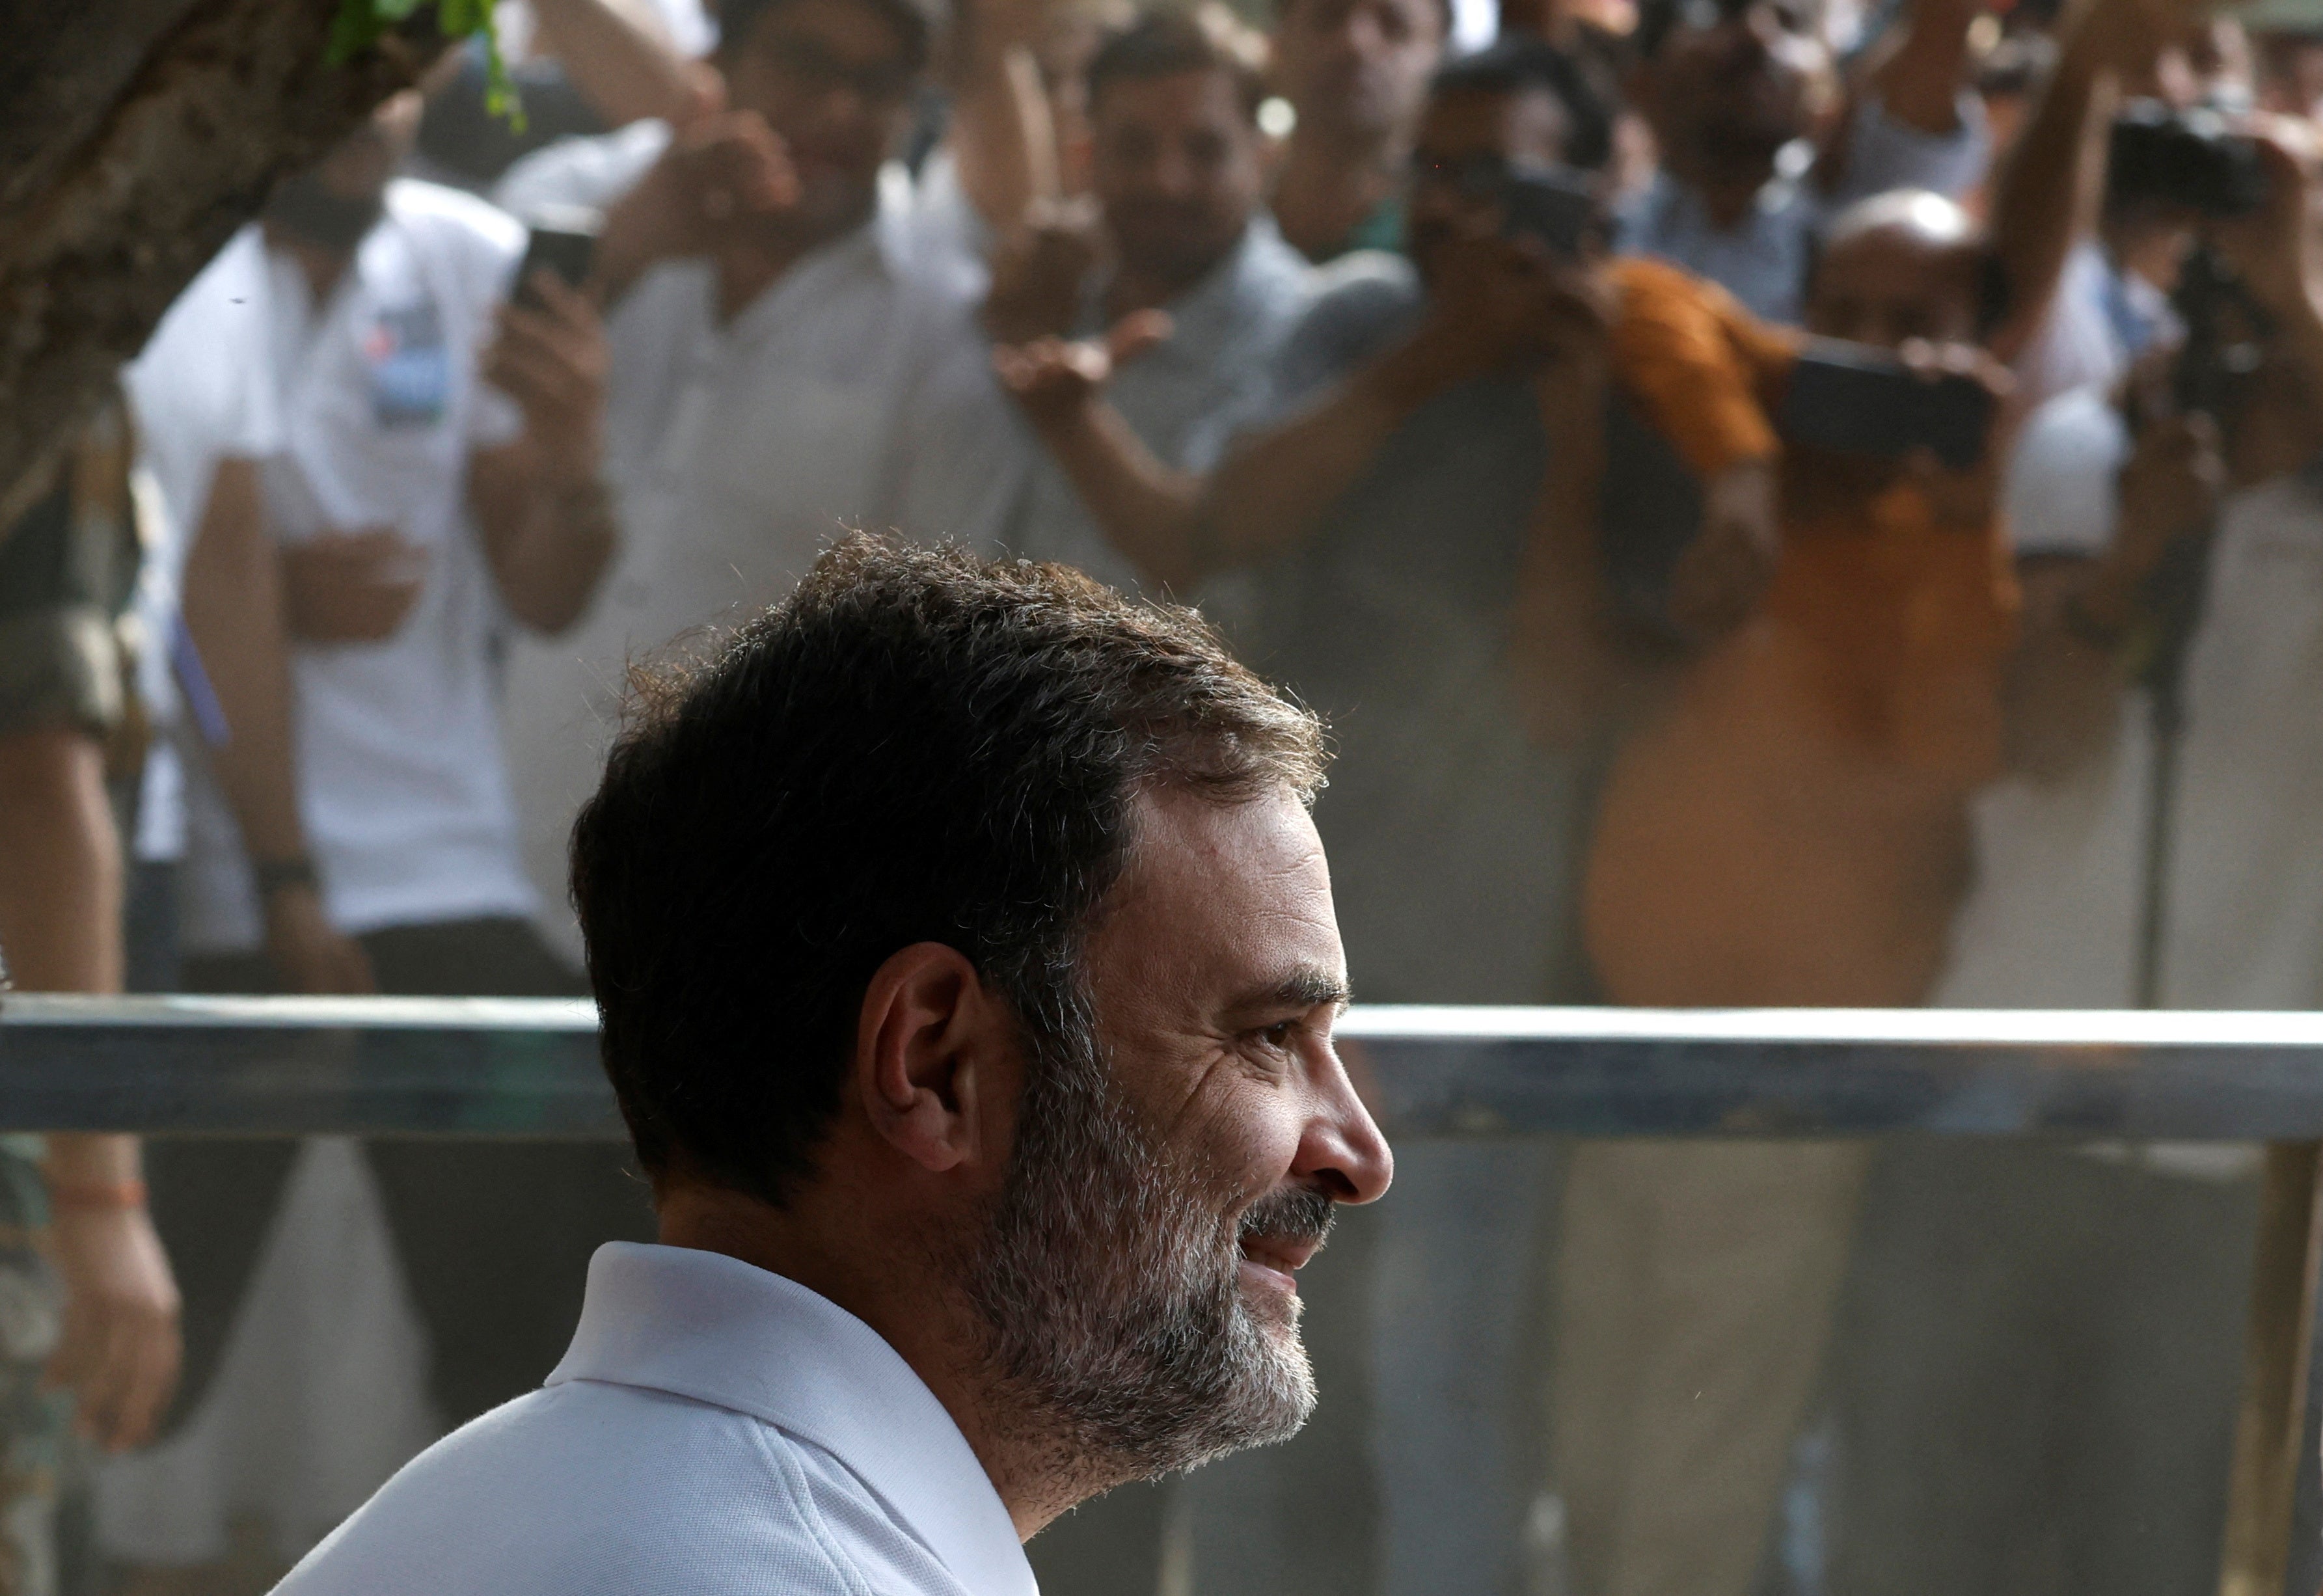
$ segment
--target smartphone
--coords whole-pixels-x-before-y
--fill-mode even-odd
[[[1786,439],[1841,453],[1896,456],[1925,447],[1951,470],[1964,470],[1977,463],[1985,451],[1996,401],[1989,389],[1972,377],[1956,373],[1924,379],[1885,350],[1840,341],[1811,339],[1796,360],[1777,427]]]
[[[549,270],[569,287],[578,288],[589,277],[601,218],[598,213],[579,207],[557,207],[556,215],[537,214],[531,227],[527,250],[516,275],[511,296],[517,305],[534,310],[545,308],[531,282],[537,271]]]
[[[1504,218],[1502,229],[1504,236],[1535,238],[1560,258],[1576,258],[1600,228],[1600,211],[1594,193],[1579,177],[1559,171],[1513,173],[1504,180],[1501,193]]]

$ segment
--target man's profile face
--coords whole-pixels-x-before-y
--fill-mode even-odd
[[[1077,1432],[1079,1446],[1116,1480],[1160,1473],[1294,1434],[1314,1403],[1312,1377],[1299,1336],[1295,1272],[1321,1243],[1336,1203],[1375,1199],[1391,1179],[1391,1156],[1336,1055],[1329,1033],[1345,996],[1345,966],[1319,838],[1292,795],[1224,806],[1168,789],[1138,798],[1128,867],[1099,909],[1082,960],[1097,1044],[1089,1059],[1052,1059],[1019,1108],[1011,1182],[972,1277],[1003,1372]]]
[[[1437,95],[1428,105],[1416,144],[1408,215],[1408,250],[1423,280],[1433,280],[1440,248],[1455,238],[1500,227],[1499,184],[1507,175],[1562,166],[1569,133],[1568,115],[1556,96],[1545,89],[1505,93],[1463,89]]]
[[[1114,80],[1104,85],[1093,107],[1094,187],[1114,240],[1129,268],[1165,281],[1189,282],[1220,261],[1238,243],[1261,197],[1262,179],[1259,138],[1234,78],[1223,70],[1199,70],[1154,78]]]
[[[760,14],[747,38],[721,48],[720,59],[733,108],[758,112],[783,142],[801,187],[800,205],[784,218],[790,228],[821,239],[868,217],[876,204],[879,168],[903,136],[917,78],[904,33],[886,14],[863,0],[783,0]]]
[[[1417,114],[1444,49],[1444,14],[1437,0],[1286,0],[1272,40],[1276,86],[1301,119],[1327,134],[1378,138],[1407,127]]]

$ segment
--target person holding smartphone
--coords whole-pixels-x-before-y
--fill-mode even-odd
[[[498,656],[512,630],[564,628],[588,602],[618,539],[599,471],[606,354],[593,308],[548,272],[533,278],[538,309],[507,303],[527,237],[516,221],[466,194],[397,177],[419,106],[408,96],[393,100],[313,168],[292,176],[173,308],[133,375],[155,461],[199,461],[155,473],[184,536],[182,678],[215,700],[182,728],[190,775],[181,890],[185,987],[205,991],[556,996],[586,990],[534,931],[502,737]],[[262,1443],[298,1486],[253,1503],[289,1547],[328,1528],[327,1479],[359,1494],[443,1420],[479,1412],[537,1382],[560,1353],[575,1289],[566,1276],[599,1241],[644,1228],[644,1203],[610,1150],[377,1143],[353,1158],[316,1143],[193,1143],[161,1150],[150,1164],[166,1234],[195,1259],[183,1281],[192,1356],[173,1435],[248,1394],[229,1385],[250,1283],[265,1268],[271,1237],[297,1227],[285,1192],[358,1217],[384,1210],[395,1262],[381,1290],[371,1221],[350,1217],[341,1279],[305,1288],[366,1337],[410,1295],[433,1359],[423,1390],[407,1390],[409,1360],[361,1359],[368,1386],[266,1373],[283,1424]],[[102,1501],[115,1555],[141,1564],[197,1563],[226,1543],[219,1454],[201,1445],[165,1448],[107,1474]],[[230,371],[248,379],[277,425],[253,430],[222,414]]]

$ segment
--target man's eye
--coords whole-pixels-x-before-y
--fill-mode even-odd
[[[1270,1046],[1277,1048],[1289,1048],[1300,1029],[1301,1022],[1293,1020],[1281,1022],[1263,1029],[1258,1034]]]

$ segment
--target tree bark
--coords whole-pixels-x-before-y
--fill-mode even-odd
[[[0,0],[0,529],[9,525],[41,488],[50,461],[107,397],[120,364],[134,355],[177,294],[259,208],[277,175],[316,160],[390,93],[411,84],[442,46],[427,10],[343,67],[324,62],[336,0]]]

